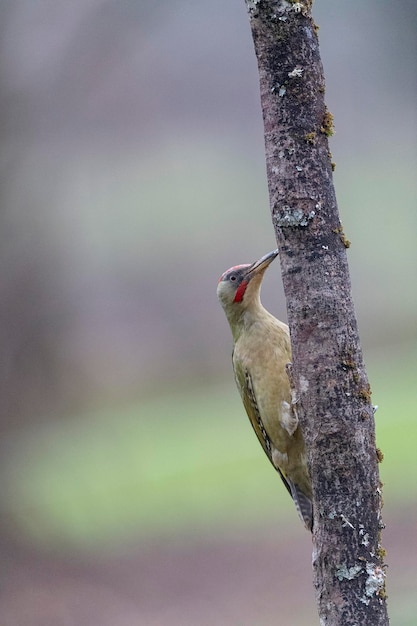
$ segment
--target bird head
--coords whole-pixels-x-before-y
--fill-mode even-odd
[[[217,289],[217,294],[220,302],[228,318],[230,323],[235,319],[240,317],[245,310],[252,306],[260,303],[260,289],[265,270],[276,257],[278,254],[278,250],[274,250],[253,263],[234,266],[223,273],[219,279]]]

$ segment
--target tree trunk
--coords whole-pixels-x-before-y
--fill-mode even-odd
[[[293,378],[298,400],[297,409],[306,444],[313,491],[314,520],[313,537],[313,574],[321,626],[388,625],[385,589],[384,551],[381,546],[381,495],[378,468],[379,454],[375,446],[374,416],[369,385],[363,362],[351,292],[346,250],[349,245],[340,223],[332,178],[332,166],[327,137],[332,134],[332,118],[324,104],[324,79],[318,44],[317,29],[311,16],[311,1],[296,2],[283,0],[246,0],[259,69],[261,98],[264,122],[267,172],[272,218],[278,243],[293,351]]]

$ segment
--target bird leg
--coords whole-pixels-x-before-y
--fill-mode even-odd
[[[292,363],[290,362],[286,364],[286,371],[289,381],[290,385],[291,401],[290,403],[286,402],[282,402],[282,422],[287,431],[291,435],[293,435],[299,423],[296,405],[298,402],[297,391],[294,383]]]
[[[294,405],[298,403],[297,391],[295,386],[293,374],[293,367],[291,362],[287,362],[285,367],[288,378],[289,379],[291,395],[291,405]]]

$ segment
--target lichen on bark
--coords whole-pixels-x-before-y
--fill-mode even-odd
[[[332,176],[333,166],[327,140],[333,131],[333,117],[326,107],[324,97],[325,87],[316,26],[311,15],[311,1],[291,2],[284,0],[246,0],[258,64],[265,139],[265,151],[271,213],[278,245],[291,334],[293,357],[292,371],[298,398],[297,409],[305,440],[313,489],[314,509],[313,547],[313,573],[320,618],[322,626],[387,625],[384,554],[381,544],[381,495],[375,439],[374,411],[371,402],[370,388],[365,370],[352,297],[346,249],[349,245],[340,222]]]

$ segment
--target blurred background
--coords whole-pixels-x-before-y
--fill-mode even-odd
[[[0,619],[1,626],[135,626],[144,625],[307,626],[318,622],[311,580],[311,540],[298,521],[293,505],[254,438],[235,389],[231,367],[231,335],[215,294],[217,277],[231,265],[253,261],[276,246],[268,205],[256,63],[244,1],[92,0],[3,0],[0,6],[0,149],[1,327],[0,392],[1,462],[0,538],[1,560]],[[412,0],[399,3],[316,0],[315,8],[327,85],[327,104],[335,116],[336,134],[331,140],[339,208],[347,237],[352,241],[349,257],[357,313],[376,412],[378,444],[386,456],[381,468],[384,487],[389,606],[393,624],[414,626],[417,607],[415,584],[417,485],[415,382],[416,355],[417,45],[417,4]],[[264,303],[276,316],[287,319],[278,265],[273,265],[264,282]]]

